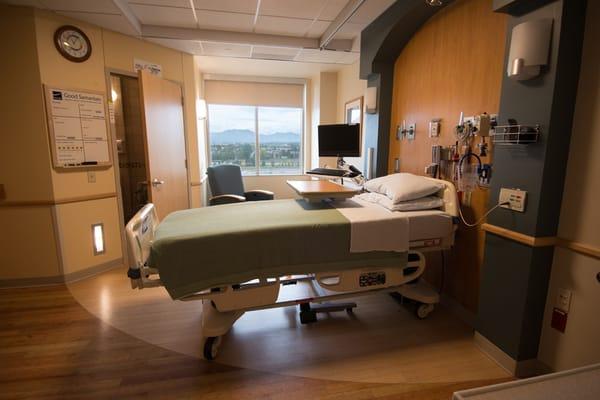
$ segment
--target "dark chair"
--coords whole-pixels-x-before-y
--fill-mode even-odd
[[[270,200],[274,199],[274,193],[266,190],[255,190],[245,191],[240,167],[236,165],[221,165],[213,167],[208,167],[207,172],[209,184],[212,196],[209,200],[209,205],[214,205],[243,202],[247,201]]]

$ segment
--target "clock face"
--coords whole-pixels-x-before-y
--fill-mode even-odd
[[[82,62],[88,59],[91,54],[91,44],[87,36],[79,29],[73,26],[63,26],[55,32],[54,38],[57,49],[63,56],[71,61],[78,62]]]

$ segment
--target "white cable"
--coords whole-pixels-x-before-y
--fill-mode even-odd
[[[460,204],[459,205],[459,214],[462,221],[467,227],[474,227],[480,225],[481,223],[489,214],[500,206],[510,204],[509,202],[501,202],[503,203],[499,203],[486,212],[478,221],[472,224],[468,223],[465,219],[462,213],[462,208]]]

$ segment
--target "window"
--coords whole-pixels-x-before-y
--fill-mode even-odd
[[[253,106],[244,105],[208,104],[209,143],[210,147],[210,165],[235,164],[240,166],[244,175],[290,175],[302,173],[303,108],[293,107]]]

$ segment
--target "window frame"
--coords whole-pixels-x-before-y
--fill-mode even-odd
[[[259,108],[285,108],[292,109],[296,107],[283,106],[261,105],[237,104],[211,103],[207,103],[207,110],[206,119],[207,133],[206,137],[207,145],[207,152],[208,166],[212,166],[212,151],[210,139],[211,138],[210,119],[210,106],[215,105],[239,107],[254,107],[254,123],[255,145],[255,162],[256,174],[245,174],[242,168],[242,176],[255,177],[299,176],[304,174],[305,155],[306,113],[306,101],[302,107],[298,107],[301,111],[301,129],[300,140],[299,163],[299,169],[298,173],[282,174],[284,173],[270,174],[261,174],[260,157],[260,153],[259,112]]]

